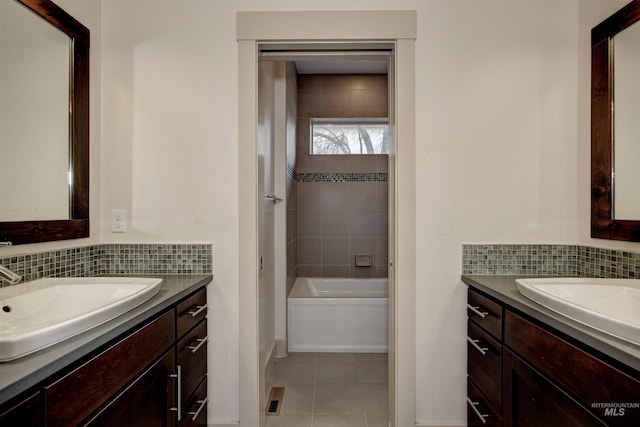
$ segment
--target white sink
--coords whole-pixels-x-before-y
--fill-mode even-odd
[[[49,278],[37,280],[23,284],[0,288],[0,362],[12,360],[66,339],[113,319],[148,300],[158,292],[163,279],[133,278],[104,278]]]
[[[542,279],[517,279],[516,284],[521,294],[544,306],[565,316],[606,333],[636,344],[640,344],[640,279],[606,279],[584,278],[546,278]]]

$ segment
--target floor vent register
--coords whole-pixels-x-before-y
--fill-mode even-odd
[[[268,416],[278,416],[280,411],[281,406],[285,390],[285,387],[272,387],[267,403],[266,414]]]

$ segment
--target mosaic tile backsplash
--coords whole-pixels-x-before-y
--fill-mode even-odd
[[[576,246],[562,245],[535,245],[501,244],[481,244],[475,245],[465,244],[463,248],[463,274],[490,274],[505,275],[510,274],[553,275],[575,275],[577,263]]]
[[[101,244],[95,245],[5,257],[0,258],[0,264],[23,276],[23,281],[29,281],[44,277],[68,277],[133,274],[212,274],[212,244]],[[615,278],[640,278],[640,253],[576,245],[540,244],[463,244],[462,249],[463,274],[532,275],[572,275],[586,277]],[[0,286],[6,284],[0,279]]]
[[[101,244],[95,245],[0,258],[0,264],[23,276],[23,282],[34,280],[44,277],[87,277],[100,275],[181,274],[212,274],[212,244]],[[0,280],[0,285],[6,284]]]
[[[605,278],[640,278],[640,253],[576,245],[532,244],[463,244],[462,249],[463,274],[530,275],[540,276],[559,275]]]

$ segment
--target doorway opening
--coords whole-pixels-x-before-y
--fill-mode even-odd
[[[260,332],[264,358],[260,362],[264,367],[264,392],[267,396],[274,386],[286,387],[282,414],[267,417],[267,426],[285,422],[280,418],[307,416],[367,424],[367,420],[387,424],[387,394],[389,211],[395,207],[389,200],[389,153],[395,152],[395,141],[390,113],[393,109],[394,93],[389,83],[393,45],[380,45],[370,50],[341,50],[281,51],[268,44],[261,46],[258,83],[259,163],[259,188],[264,188],[264,207],[259,229],[261,245],[263,296]],[[327,396],[351,396],[345,405],[324,405]]]
[[[240,425],[245,426],[264,425],[266,341],[264,337],[265,280],[262,235],[258,230],[264,226],[265,210],[265,196],[279,197],[264,192],[264,186],[259,186],[258,176],[264,163],[258,135],[266,132],[259,120],[258,88],[260,50],[264,45],[279,46],[281,50],[306,51],[312,44],[316,51],[357,50],[375,49],[379,43],[393,46],[389,63],[394,65],[389,78],[390,86],[395,94],[390,115],[390,125],[396,141],[395,152],[389,154],[389,204],[395,208],[389,210],[389,336],[388,369],[389,405],[388,418],[390,426],[411,425],[415,422],[415,134],[415,57],[416,11],[363,11],[349,12],[315,11],[311,12],[239,12],[237,16],[239,100],[239,207],[240,391]]]

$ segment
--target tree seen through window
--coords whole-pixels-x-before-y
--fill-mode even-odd
[[[386,120],[368,119],[311,119],[311,134],[312,138],[311,153],[315,155],[346,155],[369,154],[387,154],[389,142],[388,125]]]

